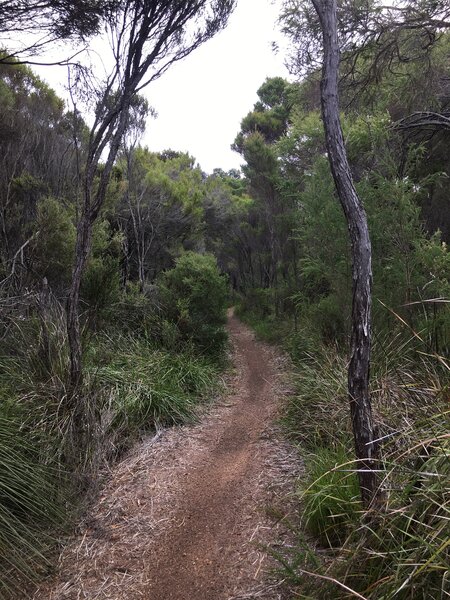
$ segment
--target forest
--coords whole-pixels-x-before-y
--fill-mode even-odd
[[[223,394],[232,364],[227,308],[287,360],[289,386],[276,421],[303,471],[293,477],[291,493],[272,514],[275,521],[288,504],[291,541],[269,550],[274,564],[270,577],[281,584],[277,596],[254,594],[235,598],[329,599],[336,598],[444,600],[450,596],[450,436],[449,432],[450,266],[450,9],[446,0],[404,0],[387,6],[375,0],[282,0],[278,23],[288,43],[289,80],[279,76],[261,81],[254,106],[243,107],[240,129],[230,133],[230,144],[241,159],[241,169],[203,171],[196,158],[175,148],[155,153],[142,144],[143,133],[154,112],[144,94],[145,87],[227,26],[235,4],[233,0],[82,0],[76,1],[4,0],[0,8],[0,599],[32,598],[38,585],[56,572],[59,552],[115,467],[144,440],[174,426],[196,423],[201,408]],[[60,98],[33,70],[45,45],[66,47],[71,102]],[[102,34],[112,40],[111,73],[101,82],[73,50],[93,43]],[[370,237],[359,254],[352,207],[357,207]],[[14,47],[14,40],[26,34],[29,44]],[[120,599],[122,595],[74,596]]]

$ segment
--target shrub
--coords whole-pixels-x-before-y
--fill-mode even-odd
[[[160,278],[159,285],[162,305],[165,316],[171,322],[176,323],[184,340],[191,341],[204,353],[219,356],[223,351],[227,336],[224,328],[227,300],[227,281],[219,272],[216,261],[211,255],[202,255],[191,252],[187,252],[178,259],[173,269],[164,273]]]
[[[344,316],[346,312],[345,306],[341,303],[336,293],[323,298],[313,307],[311,316],[312,322],[317,323],[324,343],[329,344],[345,342],[347,335],[346,324]]]
[[[151,294],[145,294],[141,291],[138,283],[127,282],[126,288],[119,293],[117,300],[110,305],[104,314],[106,327],[113,335],[118,329],[121,333],[136,336],[158,337],[160,319],[158,313],[158,308],[155,300]]]
[[[245,295],[241,297],[238,309],[238,314],[242,315],[251,314],[260,321],[264,320],[272,314],[274,309],[276,289],[268,288],[250,288]]]
[[[113,232],[107,220],[96,223],[93,233],[92,249],[83,276],[81,288],[81,296],[91,309],[91,316],[97,320],[101,320],[110,306],[119,300],[120,290],[120,271],[121,239],[120,234]]]
[[[54,198],[48,197],[39,201],[37,208],[37,216],[33,227],[35,236],[32,240],[31,247],[31,252],[35,274],[41,279],[46,276],[51,288],[58,289],[69,284],[73,262],[76,233],[75,226],[73,225],[71,212],[60,202]]]

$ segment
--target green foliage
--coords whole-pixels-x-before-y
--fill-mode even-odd
[[[244,174],[250,179],[252,186],[257,193],[261,193],[262,189],[270,183],[275,183],[278,174],[277,167],[277,158],[271,147],[266,144],[263,135],[257,131],[248,135],[243,143],[242,152],[247,164],[244,168]]]
[[[264,313],[264,304],[261,300],[261,296],[267,296],[271,295],[272,290],[262,290],[254,289],[251,294],[242,298],[236,308],[236,315],[246,323],[252,327],[259,338],[270,343],[281,344],[286,340],[291,330],[290,323],[276,318],[275,314]],[[258,304],[254,304],[255,310],[250,310],[251,302],[252,297],[257,299]]]
[[[164,273],[159,281],[159,289],[164,313],[168,320],[176,324],[184,340],[190,340],[201,349],[204,353],[218,356],[222,354],[226,340],[226,334],[224,328],[227,299],[227,285],[226,278],[220,274],[215,259],[210,255],[201,255],[190,251],[178,258],[174,268]]]
[[[9,313],[7,319],[0,356],[0,597],[5,598],[17,598],[42,569],[50,565],[50,553],[56,544],[55,535],[70,518],[67,508],[68,489],[64,467],[59,460],[63,414],[60,403],[64,393],[61,377],[65,378],[68,364],[65,343],[65,332],[60,310],[53,306],[47,308],[45,318],[38,307],[29,308],[33,315],[26,319],[20,314]]]
[[[254,109],[244,117],[241,123],[241,131],[237,136],[234,143],[234,147],[237,151],[242,152],[246,141],[253,133],[258,132],[264,139],[267,143],[273,143],[285,133],[287,129],[289,115],[292,104],[295,87],[279,76],[273,78],[268,78],[258,90],[258,96],[260,100],[254,105]]]
[[[284,289],[289,289],[300,328],[327,343],[346,344],[351,302],[351,267],[347,228],[335,191],[325,152],[323,128],[318,108],[317,78],[312,76],[298,87],[298,96],[291,95],[286,119],[289,125],[284,135],[275,132],[272,140],[261,128],[258,118],[268,125],[272,106],[280,106],[281,82],[269,80],[261,87],[261,100],[243,121],[238,148],[246,161],[243,170],[249,180],[254,206],[249,211],[240,233],[242,255],[250,258],[240,264],[242,290],[248,297],[254,313],[272,319],[269,297],[277,319],[284,310],[286,319],[293,314],[288,302],[277,302]],[[433,147],[419,136],[411,143],[404,143],[392,128],[392,113],[389,101],[399,101],[395,86],[403,84],[390,76],[388,86],[379,92],[385,99],[370,110],[356,101],[356,107],[346,110],[341,116],[346,145],[358,191],[368,214],[373,250],[374,296],[390,307],[430,338],[432,346],[445,350],[444,340],[448,339],[448,311],[445,306],[448,290],[444,283],[449,277],[448,265],[432,265],[433,248],[440,246],[423,228],[424,210],[430,197],[445,186],[441,171],[448,169],[446,159]],[[377,330],[391,327],[394,321],[375,306],[374,317]],[[251,288],[267,288],[267,295],[257,298]],[[426,158],[432,151],[434,158],[434,172],[428,165]],[[440,222],[446,232],[448,220],[441,210]],[[403,65],[406,79],[411,78],[411,66]],[[427,304],[426,299],[442,298],[441,303]],[[267,104],[263,98],[267,86]],[[443,256],[442,246],[436,255]]]
[[[119,336],[112,339],[108,337],[97,339],[91,350],[91,370],[97,384],[107,390],[109,409],[111,413],[111,435],[115,438],[116,451],[128,446],[137,432],[141,432],[159,427],[182,423],[193,418],[199,400],[211,396],[217,385],[217,367],[213,367],[207,360],[195,355],[190,348],[176,354],[162,349],[158,349],[144,338],[124,337]]]
[[[319,326],[322,339],[325,343],[340,343],[342,344],[346,342],[349,327],[345,326],[349,319],[344,317],[346,307],[342,306],[341,299],[336,295],[331,295],[322,298],[314,308],[309,318]]]
[[[369,114],[345,115],[341,115],[343,131],[345,137],[348,156],[350,163],[355,171],[358,167],[365,169],[369,163],[372,168],[376,167],[380,170],[389,166],[389,153],[386,153],[386,147],[389,137],[389,128],[391,124],[390,116],[388,112],[374,111]]]
[[[316,447],[306,460],[307,480],[302,484],[306,488],[300,492],[300,501],[303,512],[302,518],[306,527],[322,544],[334,547],[343,543],[348,535],[350,527],[358,523],[361,510],[359,486],[354,463],[349,454],[344,448],[339,446],[335,449],[324,447]]]
[[[0,559],[1,568],[0,585],[0,597],[5,598],[15,598],[20,592],[17,586],[18,574],[23,580],[32,579],[40,568],[48,562],[47,551],[54,543],[49,532],[63,522],[64,504],[55,469],[43,463],[31,434],[23,431],[24,415],[12,407],[10,399],[1,394],[0,435]]]
[[[144,335],[149,338],[154,337],[157,339],[161,321],[154,298],[149,294],[143,294],[138,283],[131,282],[127,282],[126,288],[120,291],[116,300],[107,307],[104,312],[104,323],[107,330],[111,329],[115,333],[118,329],[123,333],[138,336]]]
[[[450,447],[446,439],[449,422],[449,413],[437,414],[422,423],[420,428],[415,427],[404,431],[407,442],[402,448],[393,450],[386,465],[388,479],[394,489],[389,498],[384,512],[379,515],[380,522],[368,527],[363,533],[355,532],[349,542],[355,546],[349,562],[351,584],[372,600],[396,597],[403,599],[414,597],[421,600],[444,597],[449,589],[449,575],[450,553],[449,549],[448,502],[450,474]],[[418,458],[417,444],[422,448]]]
[[[100,468],[108,461],[114,461],[142,435],[150,430],[194,420],[199,402],[212,399],[218,388],[218,364],[198,355],[189,345],[171,342],[171,336],[176,325],[161,319],[151,302],[134,288],[122,297],[121,318],[117,316],[107,332],[89,336],[84,356],[85,372],[83,387],[78,392],[76,409],[68,403],[67,387],[68,357],[64,311],[55,298],[51,296],[43,312],[38,302],[27,307],[28,315],[25,319],[20,305],[3,319],[4,333],[0,359],[0,597],[17,598],[19,586],[29,587],[28,580],[39,576],[51,563],[51,556],[62,527],[70,524],[74,512],[67,510],[66,501],[72,495],[78,498],[70,503],[77,509],[86,488],[98,481]],[[84,431],[80,437],[79,422]]]
[[[358,189],[365,201],[370,226],[374,258],[374,295],[395,308],[416,296],[416,290],[425,284],[425,273],[415,251],[416,243],[424,237],[420,221],[420,211],[417,200],[421,191],[408,179],[402,181],[386,179],[380,176],[373,176],[370,182],[367,180],[359,184]]]
[[[121,240],[120,234],[113,233],[107,221],[99,221],[94,228],[92,249],[82,281],[81,293],[84,301],[100,315],[114,303],[118,301],[120,290],[120,262]]]
[[[150,167],[146,176],[146,184],[149,189],[156,191],[159,187],[166,203],[175,202],[180,204],[189,213],[193,211],[197,213],[197,217],[201,215],[201,199],[203,195],[201,184],[202,177],[200,169],[195,166],[195,160],[190,155],[183,153],[177,153],[173,157],[161,159],[154,155],[147,155],[148,166]]]
[[[353,85],[343,86],[342,125],[353,174],[369,218],[373,250],[375,338],[372,365],[372,396],[380,437],[390,440],[382,448],[386,510],[374,520],[370,514],[360,521],[353,468],[337,468],[353,452],[346,385],[348,331],[352,284],[347,230],[328,164],[318,100],[318,73],[312,73],[299,85],[277,77],[267,79],[258,90],[258,101],[242,121],[234,146],[245,162],[241,172],[217,169],[208,178],[189,154],[168,150],[157,154],[135,145],[135,138],[142,129],[148,106],[139,98],[133,107],[127,146],[115,166],[82,283],[86,377],[75,408],[67,402],[68,352],[62,303],[70,280],[75,240],[75,214],[80,200],[78,160],[86,150],[87,129],[79,114],[64,113],[64,103],[24,65],[0,66],[0,148],[4,163],[0,176],[0,272],[6,279],[1,298],[0,408],[0,535],[1,584],[12,583],[13,571],[27,577],[46,561],[49,532],[57,523],[67,476],[77,490],[86,488],[103,460],[115,458],[146,430],[193,419],[196,402],[207,398],[217,387],[217,359],[222,356],[226,338],[224,326],[228,276],[239,303],[237,311],[263,339],[283,345],[294,361],[293,391],[283,418],[291,437],[310,453],[302,498],[308,532],[333,549],[318,572],[333,575],[371,599],[444,597],[448,583],[448,414],[440,406],[449,394],[444,357],[450,340],[448,224],[448,131],[426,134],[418,130],[404,137],[392,124],[412,110],[441,110],[447,94],[449,35],[438,36],[431,49],[417,46],[417,32],[397,38],[403,51],[419,50],[413,61],[403,61],[352,96]],[[370,74],[371,48],[356,59],[353,84]],[[322,599],[339,597],[335,584],[314,585],[306,591]],[[44,276],[51,286],[48,303],[40,292]],[[289,576],[299,583],[305,578],[289,566]],[[360,18],[361,2],[349,20]],[[346,539],[342,553],[334,547]]]
[[[423,287],[427,290],[426,295],[419,304],[423,313],[418,317],[416,327],[424,339],[428,340],[429,347],[444,355],[448,355],[450,346],[450,255],[447,244],[441,241],[441,237],[438,232],[430,239],[420,240],[416,247],[417,260],[423,264],[426,270],[427,280]],[[431,302],[426,302],[429,295],[433,297]]]
[[[279,106],[284,106],[288,108],[290,101],[289,95],[294,90],[295,86],[289,83],[281,77],[273,77],[271,78],[266,78],[265,82],[260,87],[257,92],[259,99],[264,106],[270,109]]]
[[[116,216],[125,235],[127,254],[128,277],[132,280],[138,279],[142,290],[147,282],[153,282],[160,273],[173,265],[174,258],[185,250],[192,250],[203,246],[203,227],[205,193],[208,186],[199,167],[190,155],[169,150],[158,154],[150,152],[147,148],[138,147],[125,153],[120,159],[120,165],[127,178],[127,184]]]
[[[17,392],[22,393],[27,393],[38,387],[46,384],[52,380],[65,381],[68,367],[68,352],[66,344],[66,329],[64,309],[54,298],[50,298],[50,305],[44,308],[40,304],[39,300],[29,308],[28,318],[24,318],[23,314],[10,314],[5,321],[5,331],[0,356],[2,367],[0,371],[0,383],[11,384],[10,390],[13,395]]]
[[[287,345],[289,349],[293,350],[292,358],[299,360],[293,381],[295,391],[286,407],[283,419],[290,436],[310,451],[318,447],[333,448],[337,449],[344,445],[348,445],[352,437],[348,415],[346,360],[336,352],[335,348],[325,348],[319,343],[300,346],[303,335],[301,331],[293,335]]]
[[[330,292],[331,286],[330,277],[323,262],[315,258],[308,257],[301,260],[300,264],[302,271],[302,290],[297,300],[307,299],[305,300],[316,301],[326,296]]]
[[[296,593],[319,599],[346,598],[350,597],[334,583],[305,578],[297,568],[302,568],[332,577],[371,600],[386,600],[390,598],[440,598],[448,586],[448,509],[450,450],[448,443],[449,416],[447,404],[449,384],[448,365],[443,357],[429,352],[427,339],[422,341],[405,326],[402,334],[391,331],[376,335],[372,358],[372,402],[380,438],[384,440],[381,446],[381,506],[364,514],[358,504],[354,470],[351,460],[352,438],[348,416],[345,358],[330,348],[317,347],[299,355],[293,343],[293,357],[297,365],[293,382],[295,393],[290,396],[283,420],[291,437],[307,450],[306,477],[300,488],[301,509],[304,513],[303,524],[319,543],[334,547],[333,553],[311,562],[310,550],[306,553],[303,542],[293,551],[292,562],[285,563],[284,572],[296,588]]]
[[[40,279],[46,277],[51,287],[55,289],[69,284],[73,262],[76,233],[71,213],[63,204],[52,197],[43,198],[38,204],[36,219],[33,226],[34,236],[32,243],[32,248],[34,268]]]
[[[238,309],[238,314],[244,318],[247,314],[250,318],[255,317],[254,321],[259,320],[263,321],[272,314],[274,302],[274,290],[269,288],[257,288],[255,287],[248,291],[246,295],[241,298]]]
[[[64,232],[69,225],[65,207],[56,208],[54,200],[47,198],[65,198],[68,206],[73,197],[72,176],[75,166],[72,153],[68,149],[72,147],[73,138],[70,119],[65,118],[63,101],[27,67],[20,65],[0,65],[0,95],[2,99],[2,111],[0,117],[0,152],[4,158],[0,180],[1,238],[0,248],[2,261],[12,261],[16,252],[27,243],[21,268],[33,276],[28,278],[27,285],[34,277],[33,262],[25,260],[34,245],[29,243],[30,232],[37,232],[36,219],[43,228],[41,239],[32,238],[39,246],[38,277],[44,271],[48,272],[46,261],[52,257],[46,252],[44,235],[49,234],[50,252],[57,250],[56,245],[63,243],[56,229],[61,224]],[[65,265],[56,263],[56,271],[62,270],[61,275],[65,276]],[[51,231],[50,220],[56,218],[55,229]],[[67,259],[65,247],[61,263]]]

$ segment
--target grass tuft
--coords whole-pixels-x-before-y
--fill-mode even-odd
[[[55,542],[51,532],[61,525],[65,518],[64,511],[65,499],[58,484],[60,473],[56,466],[44,465],[33,443],[21,429],[21,417],[19,413],[0,416],[0,563],[2,567],[0,579],[0,596],[14,598],[19,591],[18,580],[31,580],[42,567],[48,564],[48,552]]]
[[[300,498],[305,526],[318,540],[323,545],[332,548],[344,542],[350,530],[358,521],[361,514],[360,493],[353,460],[349,456],[345,448],[341,447],[334,449],[323,447],[317,447],[314,453],[308,456],[305,462],[307,476],[306,487],[300,492]]]

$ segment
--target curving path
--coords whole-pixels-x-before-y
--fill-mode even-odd
[[[229,383],[232,392],[196,425],[168,430],[139,446],[134,453],[115,468],[97,503],[79,535],[62,554],[58,578],[37,591],[34,600],[76,599],[218,600],[283,597],[278,585],[271,585],[267,576],[267,558],[260,545],[280,536],[265,515],[265,507],[277,502],[284,488],[292,484],[292,456],[288,447],[273,434],[273,425],[281,396],[278,359],[273,350],[255,340],[253,333],[230,313],[228,325],[234,349],[235,375]]]

